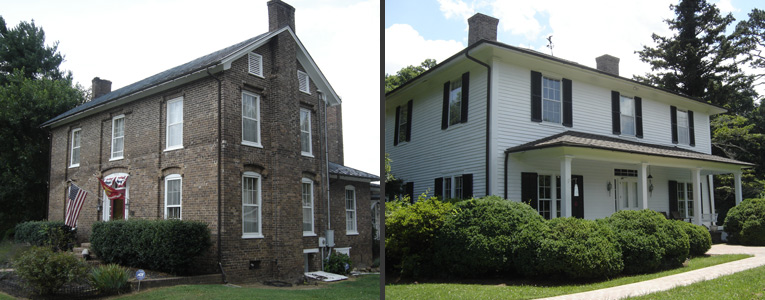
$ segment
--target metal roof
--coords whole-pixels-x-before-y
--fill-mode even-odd
[[[331,174],[354,177],[370,179],[372,181],[379,181],[381,177],[355,169],[338,164],[337,163],[329,162],[329,173]]]

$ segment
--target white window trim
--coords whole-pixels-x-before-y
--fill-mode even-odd
[[[463,195],[456,195],[457,178],[460,178],[462,180],[462,174],[456,174],[443,177],[442,197],[445,199],[450,199],[461,198]],[[449,190],[447,191],[446,181],[448,178],[450,182],[449,186]],[[464,181],[462,181],[462,187],[464,192]]]
[[[541,95],[540,100],[540,105],[542,116],[542,123],[551,124],[562,125],[563,121],[563,90],[562,83],[563,85],[562,77],[543,75],[542,74],[542,78],[540,86],[541,89],[540,94]],[[545,86],[544,83],[545,79],[559,82],[561,97],[558,101],[559,107],[559,117],[560,121],[556,122],[548,121],[544,119],[544,105],[545,101],[544,90]],[[553,99],[552,99],[548,99],[551,101],[557,101]]]
[[[110,214],[111,210],[111,202],[108,198],[105,191],[102,191],[102,198],[101,205],[102,211],[101,213],[103,221],[108,221],[112,219]],[[129,220],[130,194],[130,183],[129,181],[125,183],[125,195],[124,216],[124,220]],[[128,173],[116,173],[105,176],[103,180],[107,182],[110,178],[124,176],[128,176]]]
[[[303,253],[306,254],[315,253],[319,253],[319,248],[311,248],[309,249],[303,249]]]
[[[302,184],[310,184],[310,195],[311,207],[310,205],[311,211],[311,231],[303,231],[303,236],[316,236],[315,229],[315,211],[314,202],[315,204],[314,197],[313,188],[314,188],[312,180],[307,178],[302,178],[301,183],[301,205],[302,203]],[[307,207],[303,206],[301,207],[304,209]]]
[[[350,251],[352,247],[340,247],[338,248],[334,248],[336,253],[343,254],[345,254],[349,256],[350,258]]]
[[[448,121],[449,127],[454,126],[461,124],[462,116],[462,94],[463,90],[462,81],[462,77],[457,78],[457,79],[450,81],[449,97],[448,108]],[[452,100],[452,94],[455,89],[455,84],[459,84],[460,93],[460,97],[456,100],[459,104],[458,108],[460,116],[455,123],[452,123],[451,118],[452,110],[451,106]]]
[[[81,128],[77,128],[72,130],[70,144],[71,142],[70,149],[70,163],[69,168],[79,167],[82,155],[81,150],[82,143],[80,142],[82,141]],[[78,133],[77,138],[78,136],[79,142],[77,147],[76,148],[81,151],[78,151],[78,162],[73,164],[75,145],[74,147],[75,137],[75,133]]]
[[[166,128],[165,132],[166,140],[166,147],[164,151],[170,151],[179,149],[183,149],[183,130],[181,130],[181,141],[180,145],[169,146],[169,129],[171,125],[175,125],[180,124],[181,128],[183,129],[184,118],[183,113],[183,97],[179,97],[171,100],[167,101],[166,108]],[[172,124],[170,124],[169,116],[170,117],[169,111],[170,103],[181,102],[181,122]]]
[[[346,214],[345,216],[346,222],[346,235],[358,235],[358,214],[357,216],[358,210],[358,206],[355,187],[351,185],[347,185],[345,188],[344,201],[345,206],[346,206],[345,210]],[[347,191],[352,189],[354,195],[353,199],[354,209],[350,211],[347,207]],[[348,230],[348,222],[347,213],[353,210],[353,222],[355,230]]]
[[[311,94],[310,91],[310,78],[307,73],[299,70],[297,72],[299,88],[299,91],[307,94]],[[301,75],[305,77],[306,86],[306,89],[304,90],[300,88],[300,79]]]
[[[405,142],[406,142],[407,130],[409,126],[408,121],[409,116],[408,105],[399,105],[400,115],[399,122],[395,125],[398,130],[398,134],[395,138],[399,144]],[[403,124],[403,131],[402,127]],[[406,114],[406,116],[403,115]]]
[[[262,78],[264,78],[263,73],[263,62],[262,55],[253,52],[249,52],[251,53],[248,53],[248,73],[255,76]],[[259,62],[260,70],[259,68],[260,73],[254,73],[250,67],[250,62],[253,58],[258,60]]]
[[[256,185],[257,193],[256,192],[257,200],[257,211],[258,225],[257,232],[250,232],[248,233],[244,232],[244,209],[242,209],[242,239],[255,238],[264,238],[262,231],[262,198],[261,185],[262,178],[260,174],[253,172],[247,172],[243,173],[242,180],[242,193],[244,189],[244,178],[257,178],[257,187]],[[244,200],[244,195],[242,194],[241,199],[242,207],[245,207]]]
[[[676,113],[677,115],[676,117],[678,121],[677,122],[677,130],[678,144],[689,145],[690,145],[690,136],[689,115],[687,110],[683,110],[677,109]],[[685,122],[682,127],[680,120],[679,122],[680,117],[680,113],[686,114],[685,115]],[[686,135],[687,140],[683,141],[682,139],[681,141],[681,130],[684,130],[686,133],[685,137]]]
[[[164,203],[164,219],[168,219],[168,214],[167,212],[168,208],[176,207],[180,208],[180,213],[179,220],[182,220],[183,211],[182,207],[183,199],[182,201],[183,190],[183,186],[182,179],[181,175],[177,174],[172,174],[165,177],[164,198],[165,202]],[[179,192],[179,205],[168,205],[168,182],[178,180],[180,189]]]
[[[678,193],[677,198],[678,211],[682,207],[684,211],[684,215],[682,217],[686,219],[694,218],[693,211],[694,199],[696,190],[692,186],[692,182],[677,182],[678,187],[677,190],[680,190],[679,186],[682,185],[682,189],[683,199],[681,199]],[[689,197],[688,188],[690,184],[691,192],[691,197]]]
[[[124,158],[125,144],[125,131],[126,124],[125,119],[125,115],[121,114],[112,118],[112,128],[111,151],[111,156],[110,161],[120,160]],[[122,127],[123,131],[121,137],[123,142],[122,145],[122,155],[118,156],[115,156],[115,151],[114,147],[116,138],[115,135],[115,124],[118,119],[122,119]]]
[[[619,99],[620,103],[619,115],[620,117],[619,121],[620,129],[620,136],[631,137],[637,137],[637,130],[636,121],[637,117],[635,111],[635,107],[636,103],[634,97],[631,97],[621,94]],[[632,112],[631,110],[632,115],[628,116],[622,113],[622,98],[630,99],[632,102]],[[624,126],[622,126],[622,121],[625,116],[632,118],[632,123],[633,133],[629,134],[624,132]]]
[[[301,154],[304,156],[310,157],[314,157],[312,154],[312,141],[311,112],[309,109],[301,108],[300,111],[301,122],[302,124],[302,120],[303,112],[307,112],[308,124],[308,152],[303,151],[302,146],[302,135],[303,131],[302,126],[300,126],[301,136],[300,134],[301,140]]]
[[[242,103],[241,107],[242,111],[241,115],[242,119],[241,125],[242,133],[241,140],[243,145],[261,148],[263,148],[261,141],[262,140],[261,129],[260,106],[260,95],[254,93],[242,91]],[[244,122],[245,118],[256,121],[256,129],[258,140],[254,142],[252,141],[246,141],[244,135],[245,127]],[[244,96],[246,95],[250,96],[255,99],[254,103],[257,117],[256,119],[245,117],[244,112]]]

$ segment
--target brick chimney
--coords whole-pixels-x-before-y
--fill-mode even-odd
[[[112,82],[108,80],[100,79],[99,77],[95,77],[92,81],[92,99],[95,99],[103,95],[107,94],[111,92],[111,86]]]
[[[497,27],[499,19],[479,13],[477,13],[468,19],[469,30],[468,41],[468,46],[473,44],[483,39],[493,41],[497,41]]]
[[[289,26],[295,33],[295,19],[294,15],[295,11],[295,8],[284,2],[280,0],[272,0],[267,3],[268,8],[269,26],[269,31],[272,31],[280,29],[285,26]]]
[[[606,72],[614,75],[619,76],[619,63],[620,59],[616,57],[606,54],[596,58],[596,67],[598,70]]]

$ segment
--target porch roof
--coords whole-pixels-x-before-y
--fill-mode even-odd
[[[513,153],[555,147],[573,147],[597,149],[629,153],[656,156],[675,158],[698,160],[738,165],[743,166],[753,166],[753,164],[723,157],[702,153],[681,148],[629,141],[617,138],[573,131],[568,131],[554,135],[507,149],[505,153]]]
[[[328,163],[329,169],[329,173],[331,174],[359,178],[363,179],[367,179],[371,181],[379,181],[380,177],[376,175],[372,174],[346,166],[331,162]]]

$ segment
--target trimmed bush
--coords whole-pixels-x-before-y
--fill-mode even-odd
[[[590,220],[579,219],[573,218],[558,218],[548,221],[550,230],[541,242],[541,246],[538,251],[540,264],[539,269],[546,275],[564,275],[569,278],[606,278],[620,273],[624,267],[621,251],[616,240],[616,236],[610,227],[602,223]]]
[[[703,226],[697,225],[691,223],[678,220],[679,221],[674,221],[681,226],[689,238],[689,254],[692,256],[700,256],[705,254],[711,247],[712,243],[711,239],[711,235],[707,229]]]
[[[756,246],[765,246],[765,211],[765,199],[747,199],[729,210],[724,225],[724,229],[728,234],[728,243]]]
[[[58,250],[68,250],[72,248],[76,240],[76,231],[69,226],[65,225],[63,221],[30,221],[17,224],[15,228],[15,242],[20,243],[26,242],[34,246],[50,246]]]
[[[88,277],[93,287],[97,288],[101,294],[114,294],[129,289],[128,279],[130,277],[126,268],[116,264],[109,264],[96,267],[90,273]]]
[[[65,284],[83,279],[87,272],[88,267],[84,262],[69,254],[62,252],[54,252],[48,247],[32,247],[16,258],[13,264],[17,274],[37,293],[45,295],[54,293]]]
[[[345,254],[334,252],[332,252],[328,259],[324,259],[324,269],[326,272],[345,275],[350,274],[353,267],[351,260],[349,256]]]
[[[689,250],[689,241],[688,236],[680,225],[667,219],[659,213],[651,210],[642,210],[638,211],[624,210],[616,213],[602,221],[611,226],[615,233],[621,249],[624,262],[624,272],[630,274],[654,272],[661,269],[681,266],[688,256]]]
[[[446,214],[452,210],[452,204],[439,201],[438,199],[421,195],[418,201],[410,205],[407,198],[386,203],[385,234],[386,268],[392,272],[400,271],[403,276],[410,277],[418,277],[433,272],[432,254],[435,251],[433,247],[436,237],[444,221]]]
[[[194,259],[207,251],[211,245],[210,234],[206,223],[193,221],[171,220],[118,220],[106,222],[98,222],[93,225],[90,239],[92,251],[105,262],[179,274],[189,274],[193,269]]]
[[[457,203],[452,213],[447,216],[437,241],[436,254],[437,264],[445,269],[445,274],[463,277],[478,277],[490,275],[501,275],[514,273],[518,266],[522,267],[530,265],[535,265],[533,252],[537,247],[539,240],[538,236],[539,232],[544,232],[546,226],[542,217],[528,205],[522,203],[505,200],[495,196],[491,196],[478,199],[471,199]],[[421,252],[425,255],[431,255],[427,252]]]

